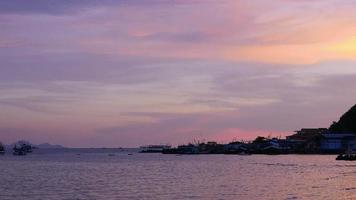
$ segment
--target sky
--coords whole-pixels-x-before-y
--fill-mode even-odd
[[[9,143],[22,139],[37,143],[49,142],[70,147],[134,147],[147,144],[180,144],[196,141],[210,141],[226,142],[239,139],[250,140],[259,135],[283,136],[288,135],[301,128],[316,127],[327,127],[356,102],[356,2],[348,0],[193,0],[77,0],[10,0],[0,2],[0,142]]]

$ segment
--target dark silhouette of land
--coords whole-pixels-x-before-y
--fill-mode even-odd
[[[297,154],[338,154],[346,152],[356,152],[356,105],[343,114],[338,122],[333,122],[330,128],[303,128],[292,135],[288,136],[284,139],[258,136],[255,140],[247,142],[245,141],[237,141],[226,144],[219,144],[215,142],[201,143],[197,142],[179,146],[176,148],[165,149],[161,151],[164,153],[171,154],[249,154],[288,154],[292,153]]]
[[[356,106],[355,104],[352,108],[343,115],[341,117],[339,121],[332,124],[329,129],[330,132],[336,132],[340,133],[345,132],[349,132],[356,133]]]

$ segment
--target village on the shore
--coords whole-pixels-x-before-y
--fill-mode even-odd
[[[252,141],[236,141],[225,144],[220,144],[216,142],[203,142],[191,143],[173,148],[163,145],[162,146],[156,145],[148,146],[145,152],[152,152],[157,151],[158,153],[160,147],[163,154],[241,154],[298,154],[339,154],[344,152],[350,148],[356,148],[356,136],[352,133],[331,133],[325,128],[304,128],[289,136],[284,139],[273,137],[264,137],[260,136]]]
[[[356,105],[342,116],[338,122],[333,122],[330,128],[303,128],[290,135],[285,138],[269,137],[264,137],[260,136],[251,141],[234,141],[227,144],[220,144],[214,141],[208,142],[196,142],[183,145],[173,148],[168,145],[152,145],[141,148],[141,152],[160,152],[164,154],[240,154],[244,155],[255,154],[341,154],[347,152],[355,152],[356,148]]]

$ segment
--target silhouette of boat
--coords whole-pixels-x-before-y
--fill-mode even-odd
[[[141,146],[140,149],[140,153],[162,153],[165,149],[169,149],[172,147],[168,145],[149,145],[147,146]]]
[[[0,142],[0,154],[5,154],[5,149],[4,145]]]
[[[13,149],[13,155],[26,155],[27,153],[21,146],[17,146],[15,145]]]
[[[348,146],[348,148],[346,152],[346,153],[339,154],[336,158],[336,160],[341,160],[352,161],[356,160],[356,153],[355,149],[354,149],[351,147],[355,145],[352,143],[351,142]]]
[[[29,143],[25,141],[18,141],[18,142],[14,144],[13,151],[13,155],[27,155],[25,154],[30,153],[34,150],[32,150],[32,145]]]
[[[356,154],[339,154],[336,158],[336,160],[341,160],[352,161],[356,160]]]
[[[251,154],[251,153],[243,151],[239,153],[238,154],[238,155],[243,156],[250,156]]]

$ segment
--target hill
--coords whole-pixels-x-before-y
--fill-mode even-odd
[[[356,133],[356,105],[353,106],[353,107],[344,114],[343,114],[338,122],[335,122],[330,126],[329,131],[338,133],[347,132],[351,132]]]
[[[33,144],[27,141],[21,140],[23,141],[17,141],[20,142],[27,144],[28,144],[35,148],[46,149],[58,149],[67,148],[60,145],[53,145],[49,143],[44,143],[36,145]],[[11,143],[13,144],[6,145],[6,144],[4,145],[6,149],[12,149],[16,143]]]
[[[60,145],[53,145],[48,143],[44,143],[42,144],[36,145],[37,148],[44,149],[53,149],[66,148]]]

